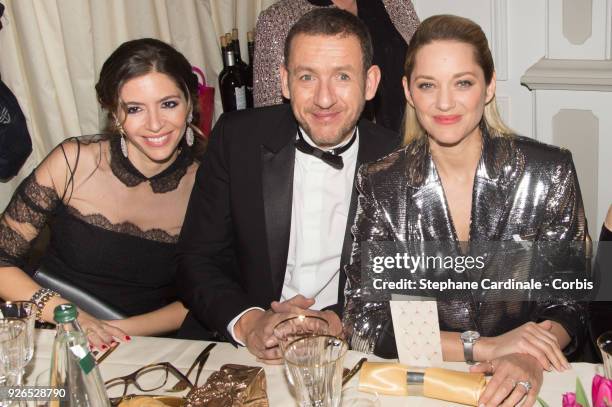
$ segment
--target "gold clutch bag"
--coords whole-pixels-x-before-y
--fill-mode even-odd
[[[222,366],[220,370],[212,374],[204,385],[190,391],[186,398],[185,407],[195,407],[199,406],[216,407],[269,407],[266,391],[266,385],[265,372],[263,368],[232,364],[227,364]]]

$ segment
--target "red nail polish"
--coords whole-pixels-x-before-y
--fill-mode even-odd
[[[124,338],[126,339],[124,340],[130,341],[131,339],[132,338],[128,335],[127,334]]]
[[[101,348],[103,350],[105,350],[109,347],[106,345],[102,345]]]

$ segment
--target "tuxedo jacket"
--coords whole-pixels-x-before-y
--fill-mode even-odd
[[[290,237],[295,151],[295,140],[298,126],[289,104],[228,113],[221,116],[211,134],[208,148],[198,170],[179,241],[177,252],[179,295],[197,321],[232,340],[227,331],[227,324],[245,309],[256,306],[268,310],[271,302],[280,299],[285,275]],[[359,132],[359,146],[356,171],[360,164],[373,161],[393,151],[399,144],[399,135],[362,119],[358,124]],[[352,240],[350,232],[356,210],[357,192],[354,188],[350,204],[341,259],[342,263],[349,259]],[[346,279],[344,273],[340,272],[338,302],[332,309],[341,315],[344,299],[343,291]]]

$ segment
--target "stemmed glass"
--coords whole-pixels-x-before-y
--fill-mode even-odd
[[[604,368],[604,374],[606,378],[612,380],[612,331],[608,331],[599,336],[597,340],[597,344],[600,350],[602,357]]]
[[[26,325],[25,340],[24,367],[32,360],[34,352],[34,338],[35,322],[38,308],[37,308],[36,304],[30,301],[8,301],[4,303],[0,303],[0,319],[13,318],[22,320]],[[23,371],[19,378],[23,378]]]
[[[277,339],[279,348],[283,357],[287,346],[297,339],[304,337],[329,333],[329,324],[325,319],[316,316],[298,315],[286,319],[280,322],[275,326],[273,331],[274,335]],[[285,375],[290,385],[294,385],[292,378],[285,363]]]
[[[25,362],[25,349],[26,323],[22,320],[14,318],[5,318],[0,320],[0,386],[13,386],[21,384],[21,378]],[[8,406],[11,402],[7,400],[0,400],[0,406]]]
[[[284,354],[285,363],[295,390],[295,395],[300,407],[338,407],[341,399],[343,364],[344,357],[348,349],[348,344],[342,339],[328,335],[314,335],[298,338],[286,346]]]
[[[278,343],[281,351],[283,354],[287,345],[295,340],[305,336],[311,336],[316,335],[329,334],[329,323],[323,318],[315,316],[301,315],[291,317],[280,322],[275,326],[273,332],[278,341]]]

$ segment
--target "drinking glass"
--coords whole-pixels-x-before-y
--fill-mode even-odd
[[[300,407],[338,407],[341,399],[343,364],[344,358],[348,349],[348,344],[342,339],[329,335],[311,335],[297,339],[287,345],[284,354],[285,363],[294,388],[297,401]]]
[[[5,386],[9,387],[21,384],[21,377],[23,368],[25,365],[25,339],[26,325],[24,321],[16,318],[5,318],[0,320],[0,386]],[[8,400],[0,400],[0,406],[8,406],[11,402]]]
[[[34,386],[39,387],[50,388],[50,369],[46,369],[36,375],[34,382]],[[48,407],[51,403],[47,400],[41,399],[39,400],[31,401],[26,405],[29,407]]]
[[[315,316],[300,315],[283,320],[274,327],[274,335],[278,340],[279,346],[282,353],[284,353],[286,346],[293,341],[304,336],[321,335],[325,335],[329,334],[329,323],[323,318]]]
[[[600,350],[602,357],[604,368],[604,373],[606,378],[612,380],[612,331],[607,331],[598,337],[597,344]]]
[[[34,353],[34,333],[36,316],[38,309],[35,303],[28,301],[9,301],[4,303],[0,303],[0,318],[15,318],[23,320],[26,324],[26,347],[25,360],[26,364],[30,362]]]

